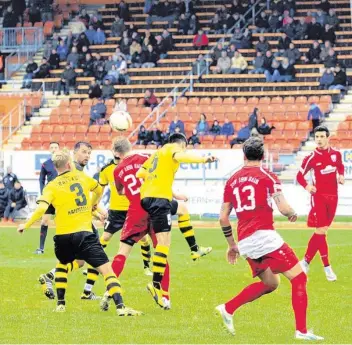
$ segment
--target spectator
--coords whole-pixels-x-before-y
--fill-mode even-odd
[[[78,15],[75,19],[75,20],[69,22],[68,26],[74,37],[76,37],[80,35],[80,34],[85,32],[86,31],[86,27],[84,23],[81,20],[80,22]]]
[[[143,49],[146,50],[147,50],[148,45],[152,45],[154,47],[156,43],[155,37],[151,34],[150,30],[146,30],[145,33],[145,35],[143,41]]]
[[[240,13],[241,9],[241,4],[240,6],[239,0],[233,0],[230,10],[231,15],[232,14],[236,13]]]
[[[178,25],[178,33],[180,34],[187,35],[190,27],[190,20],[186,18],[185,14],[181,14]]]
[[[263,67],[265,71],[267,71],[271,72],[271,69],[272,63],[274,59],[273,55],[272,54],[271,50],[270,50],[265,53],[265,54]]]
[[[225,135],[228,136],[233,135],[235,131],[232,122],[231,123],[227,117],[226,116],[225,121],[221,129],[221,135]]]
[[[222,51],[221,53],[221,57],[218,59],[216,68],[214,69],[214,73],[220,73],[224,74],[228,73],[231,67],[231,59],[227,56],[227,52],[226,51]]]
[[[90,45],[91,44],[85,33],[81,33],[78,38],[77,41],[78,42],[77,46],[77,50],[80,54],[82,51],[84,46],[85,48],[86,46],[87,50]]]
[[[272,63],[270,68],[265,70],[264,75],[265,73],[266,81],[269,82],[277,82],[281,80],[280,69],[280,63],[278,60],[274,59],[273,61],[272,59]]]
[[[155,47],[155,51],[157,55],[158,55],[160,59],[165,59],[167,56],[167,48],[164,39],[163,40],[162,36],[156,36],[156,42],[157,42]]]
[[[85,32],[85,34],[90,43],[90,44],[94,44],[94,40],[95,38],[96,32],[93,27],[93,25],[89,25],[89,27]]]
[[[125,29],[125,24],[123,19],[118,16],[116,16],[114,21],[111,27],[111,37],[121,37],[123,32]]]
[[[130,78],[128,74],[127,69],[121,69],[118,77],[118,84],[121,85],[129,85],[131,81],[130,82]]]
[[[156,145],[157,147],[161,146],[162,142],[162,133],[158,128],[156,124],[154,124],[151,131],[148,132],[148,141],[147,145]]]
[[[290,45],[292,41],[291,40],[286,34],[287,33],[283,33],[282,37],[279,38],[278,43],[278,53],[275,54],[275,56],[279,56],[283,55],[286,50],[289,49]]]
[[[193,14],[190,19],[189,24],[188,36],[189,35],[195,35],[198,31],[199,29],[199,25],[198,18]]]
[[[308,30],[308,24],[306,23],[304,18],[300,18],[299,22],[295,25],[295,34],[294,38],[298,40],[303,40],[308,38],[307,32]]]
[[[69,49],[71,49],[73,44],[74,38],[72,32],[73,31],[68,31],[66,38],[64,42],[67,48],[67,52],[66,56],[68,53]]]
[[[184,124],[181,120],[180,120],[178,115],[175,115],[174,120],[170,123],[169,130],[170,128],[170,132],[172,135],[175,131],[176,127],[179,127],[181,133],[185,133]]]
[[[326,68],[320,80],[320,89],[327,89],[333,84],[334,80],[334,76],[332,72],[331,68]]]
[[[249,115],[248,126],[248,127],[251,133],[254,129],[255,130],[257,131],[258,127],[258,108],[254,108],[252,113]]]
[[[255,47],[257,52],[260,51],[263,55],[267,53],[266,52],[270,50],[270,46],[268,41],[265,38],[265,36],[259,36],[259,42],[257,43]]]
[[[138,135],[137,145],[147,145],[148,139],[148,134],[146,130],[145,126],[141,125],[139,130]]]
[[[347,81],[347,77],[346,73],[341,67],[338,63],[335,68],[335,73],[333,82],[329,89],[345,90],[346,89]]]
[[[331,48],[327,57],[324,61],[324,66],[327,68],[332,68],[336,66],[337,64],[337,56],[334,50]]]
[[[270,27],[269,24],[267,15],[265,11],[262,11],[260,14],[259,18],[256,19],[255,23],[256,29],[253,31],[256,33],[263,33],[268,32]]]
[[[320,63],[321,60],[320,59],[321,50],[320,45],[318,41],[314,41],[312,47],[310,47],[310,48],[306,56],[306,57],[305,61],[311,63]]]
[[[100,98],[102,94],[102,91],[98,82],[94,80],[92,80],[90,85],[89,88],[88,92],[90,100],[91,99],[96,98]]]
[[[61,40],[57,49],[57,52],[60,58],[60,61],[65,61],[68,54],[68,49],[64,41],[65,40]]]
[[[264,73],[265,69],[264,68],[264,57],[263,57],[261,52],[259,51],[257,51],[256,57],[253,61],[253,63],[254,69],[249,71],[249,74],[260,74]]]
[[[121,0],[118,6],[118,11],[119,15],[125,22],[128,21],[129,21],[130,17],[129,6],[122,0]]]
[[[112,70],[113,65],[114,66],[116,67],[116,61],[113,60],[113,56],[111,55],[109,55],[107,60],[106,60],[104,64],[104,69],[106,73],[107,71],[107,73],[111,70]]]
[[[52,49],[51,53],[49,57],[49,62],[48,60],[51,69],[58,69],[60,65],[60,58],[58,54],[57,53],[56,49]]]
[[[83,76],[86,77],[93,77],[94,75],[94,61],[90,53],[85,56],[85,61],[82,63],[80,67],[83,69]]]
[[[162,145],[164,145],[168,143],[169,142],[169,138],[171,134],[170,131],[169,126],[164,133],[163,131],[162,134]]]
[[[1,50],[0,53],[0,81],[1,81],[5,79],[5,55],[1,53]],[[0,90],[2,87],[2,83],[0,82]]]
[[[17,175],[12,172],[12,169],[9,165],[7,168],[7,174],[3,177],[2,181],[5,186],[8,190],[12,190],[13,189],[16,182],[18,182],[18,180]]]
[[[308,33],[308,39],[313,40],[318,40],[321,38],[322,32],[323,31],[322,27],[317,21],[315,17],[313,17],[312,20],[311,24],[308,26],[308,30],[307,35]]]
[[[295,22],[293,21],[288,24],[284,26],[283,31],[290,39],[295,39],[295,35],[296,29]]]
[[[222,134],[221,133],[221,131],[222,129],[217,120],[216,119],[213,123],[212,128],[211,126],[209,133],[210,131],[210,134],[214,135],[214,136]]]
[[[142,68],[152,68],[156,66],[157,65],[158,57],[158,56],[151,45],[148,45],[148,50],[142,54]]]
[[[127,111],[127,104],[126,100],[122,98],[123,99],[117,99],[115,105],[114,110],[113,108],[114,113],[116,111]]]
[[[94,63],[92,64],[94,64],[94,68],[96,69],[100,67],[102,67],[103,67],[103,69],[105,64],[103,59],[102,59],[100,54],[98,52],[95,57]]]
[[[328,24],[326,24],[323,32],[321,38],[323,41],[323,42],[330,41],[334,46],[336,39],[336,35],[334,29]]]
[[[289,11],[285,10],[283,14],[282,24],[283,26],[283,31],[284,29],[284,28],[292,23],[293,21],[292,17],[290,17]]]
[[[230,141],[231,148],[233,148],[234,145],[243,143],[244,142],[249,138],[251,133],[250,132],[249,128],[243,124],[241,129],[238,131],[237,136],[237,137]]]
[[[38,69],[38,65],[33,61],[33,58],[30,58],[26,67],[26,73],[23,79],[22,87],[20,88],[24,89],[27,88],[31,88],[32,83],[32,79],[34,75],[34,72]]]
[[[34,73],[34,78],[46,78],[50,76],[50,66],[48,63],[47,59],[44,56],[42,59],[42,63],[39,67]]]
[[[37,22],[41,22],[41,11],[38,5],[34,2],[32,2],[31,7],[30,6],[28,12],[29,18],[29,22],[31,22],[33,26]]]
[[[231,38],[230,41],[231,44],[235,44],[236,49],[240,49],[242,48],[242,44],[243,34],[240,28],[236,28],[234,33]]]
[[[94,36],[93,43],[93,44],[100,45],[104,45],[106,41],[106,37],[104,32],[101,28],[97,28],[97,30]]]
[[[173,50],[174,46],[174,44],[172,36],[169,32],[168,30],[164,29],[162,35],[161,35],[165,46],[166,52]]]
[[[18,17],[23,17],[23,15],[26,9],[26,1],[24,0],[13,0],[11,1],[14,14]]]
[[[261,124],[258,128],[258,133],[262,135],[267,135],[271,134],[272,130],[276,128],[273,126],[270,127],[267,123],[265,117],[262,117],[261,120]]]
[[[104,80],[104,84],[102,87],[102,96],[101,96],[104,100],[107,99],[112,99],[115,94],[115,89],[113,85],[111,85],[111,81],[110,79],[106,79]],[[117,78],[116,81],[117,83]]]
[[[238,74],[242,73],[248,68],[248,64],[244,57],[237,51],[236,51],[234,56],[231,60],[231,67],[230,72],[234,74]]]
[[[132,57],[133,56],[135,52],[137,52],[141,51],[141,47],[139,43],[138,44],[136,40],[133,40],[131,45],[130,46],[129,55]]]
[[[192,134],[189,138],[188,140],[188,144],[191,145],[200,145],[201,143],[199,138],[197,129],[193,129]]]
[[[331,6],[328,0],[321,0],[321,2],[318,6],[318,8],[320,8],[323,12],[328,13],[331,7]]]
[[[311,11],[307,11],[307,14],[305,18],[305,21],[308,25],[312,23],[313,16]]]
[[[131,59],[131,63],[130,67],[133,68],[140,68],[142,65],[142,48],[140,44],[138,44],[138,46],[136,50],[132,56]]]
[[[274,12],[275,10],[278,14],[282,14],[284,11],[284,2],[280,0],[273,0],[270,4],[270,9]]]
[[[56,48],[60,45],[59,44],[62,40],[62,38],[58,36],[58,33],[54,33],[51,40],[51,47],[54,49],[58,49]]]
[[[288,58],[288,60],[290,64],[294,64],[300,60],[301,54],[298,48],[295,47],[294,43],[291,42],[289,46],[289,49],[286,50],[283,55],[284,57]]]
[[[21,182],[16,181],[14,185],[14,188],[10,190],[9,195],[8,204],[6,208],[4,213],[4,217],[3,221],[5,222],[9,221],[13,223],[16,216],[17,212],[27,206],[26,195],[24,190],[20,183]]]
[[[280,77],[279,81],[288,82],[292,81],[294,79],[296,72],[293,63],[288,60],[288,58],[283,58],[281,64],[279,72],[280,72]]]
[[[221,42],[217,44],[214,49],[213,53],[212,58],[214,61],[218,61],[218,59],[222,56],[222,52],[224,49],[223,45]]]
[[[281,18],[278,12],[276,10],[272,12],[272,13],[269,17],[268,21],[269,25],[269,30],[274,33],[278,31],[281,27]]]
[[[208,124],[206,120],[206,116],[205,114],[201,114],[200,119],[197,124],[196,128],[199,134],[202,135],[207,134],[209,130],[209,128]]]
[[[103,98],[99,98],[98,102],[94,105],[91,108],[90,115],[90,119],[89,126],[96,124],[101,125],[104,121],[105,123],[105,117],[107,109],[105,104]]]
[[[327,21],[326,16],[323,11],[318,9],[317,13],[316,11],[316,17],[315,15],[316,21],[316,22],[320,24],[322,28],[324,27]]]
[[[207,71],[208,69],[208,67],[207,62],[202,54],[200,54],[197,59],[197,60],[192,63],[192,73],[195,75],[201,75]]]
[[[330,41],[326,41],[324,44],[323,48],[321,49],[320,58],[321,61],[325,61],[329,54],[330,49],[332,48],[331,43]]]
[[[58,91],[57,96],[61,95],[61,94],[62,87],[65,93],[65,95],[69,95],[69,90],[71,85],[75,87],[76,81],[76,73],[74,69],[70,63],[67,63],[65,70],[62,72],[60,81],[58,81],[57,88]]]
[[[290,17],[294,17],[294,15],[296,11],[296,4],[294,0],[287,0],[286,2],[285,0],[283,6],[284,10],[285,10],[289,12]]]
[[[202,31],[204,30],[199,30],[197,35],[194,36],[193,42],[193,46],[198,49],[201,49],[208,46],[209,42],[207,35]]]
[[[228,13],[226,7],[224,5],[220,5],[217,11],[216,10],[216,15],[217,13],[221,21],[225,21],[227,17]]]
[[[173,10],[168,1],[169,0],[165,0],[163,3],[156,0],[155,0],[154,5],[152,5],[151,11],[150,11],[146,21],[149,26],[154,22],[157,21],[168,21],[169,25],[170,28],[176,18],[176,16]]]
[[[4,217],[5,210],[8,204],[9,194],[9,190],[6,188],[5,187],[2,180],[0,180],[0,219]]]
[[[153,109],[158,105],[158,101],[152,90],[148,89],[149,90],[146,90],[144,98],[144,106],[147,107],[151,107]]]
[[[326,18],[326,23],[328,24],[336,30],[339,29],[339,19],[336,14],[336,11],[334,9],[330,9],[329,11],[329,15]]]
[[[312,133],[314,133],[314,129],[320,125],[320,122],[324,120],[324,115],[317,104],[313,103],[312,103],[309,108],[307,120],[310,121],[311,119],[313,127],[311,134]]]
[[[224,33],[223,30],[222,22],[221,22],[219,17],[218,14],[215,14],[213,18],[210,21],[210,28],[211,33],[216,34],[220,34]],[[187,23],[182,23],[184,26],[187,25],[188,28],[188,20]],[[181,24],[181,23],[179,23],[179,28]],[[181,31],[184,32],[184,30]],[[186,32],[189,30],[185,31]],[[180,30],[179,31],[180,33]]]
[[[128,60],[130,60],[131,56],[129,55],[130,53],[130,42],[129,38],[125,38],[127,37],[123,38],[121,44],[120,43],[120,48],[121,52],[125,55]]]
[[[82,10],[79,16],[79,20],[80,20],[86,25],[88,25],[89,21],[90,21],[90,17],[87,13],[86,9],[82,9]],[[52,0],[48,0],[50,1]]]
[[[232,59],[234,57],[235,53],[237,50],[234,44],[230,44],[230,46],[227,50],[227,54],[230,59]]]
[[[3,25],[2,23],[3,28],[12,28],[16,27],[19,18],[18,17],[14,11],[13,12],[12,6],[8,6],[6,11],[4,11],[3,18]]]
[[[77,68],[78,66],[79,60],[79,56],[77,52],[77,48],[75,47],[73,47],[70,54],[68,54],[67,59],[67,63],[71,65],[73,68]]]

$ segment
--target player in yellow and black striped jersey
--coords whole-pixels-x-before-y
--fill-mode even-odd
[[[59,262],[56,267],[55,280],[58,298],[56,312],[65,312],[65,296],[67,285],[68,269],[67,265],[76,260],[85,260],[103,275],[107,291],[114,301],[119,316],[136,316],[142,314],[132,309],[125,308],[121,294],[121,287],[113,272],[107,256],[99,242],[99,238],[92,231],[92,207],[97,204],[102,194],[102,187],[93,179],[77,171],[71,171],[69,154],[58,150],[52,159],[59,175],[45,187],[41,196],[37,201],[38,206],[33,214],[26,224],[19,225],[18,229],[20,233],[29,228],[42,217],[52,203],[56,211],[56,234],[54,238],[55,246],[55,254]]]

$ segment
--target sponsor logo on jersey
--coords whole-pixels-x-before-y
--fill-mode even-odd
[[[334,167],[330,165],[327,166],[323,169],[320,171],[322,175],[324,175],[336,172],[336,167]]]
[[[321,163],[317,163],[316,166],[321,166],[323,164]]]
[[[336,154],[332,154],[334,155],[331,155],[331,158],[332,162],[336,162],[337,158]]]

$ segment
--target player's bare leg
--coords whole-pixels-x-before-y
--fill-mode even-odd
[[[292,291],[292,306],[294,311],[296,323],[296,327],[295,338],[303,340],[324,340],[324,338],[316,335],[311,332],[307,331],[307,313],[308,299],[306,286],[307,282],[307,276],[303,271],[299,262],[291,269],[283,273],[284,276],[290,280]]]
[[[328,281],[337,281],[337,276],[333,271],[331,267],[329,262],[328,249],[327,237],[328,227],[321,227],[316,229],[309,242],[307,250],[304,258],[301,262],[302,269],[307,274],[309,270],[309,265],[318,251],[320,252],[322,262],[324,266],[324,270]]]
[[[193,228],[190,221],[190,215],[186,203],[178,201],[178,206],[177,211],[179,228],[181,232],[185,238],[191,250],[191,257],[194,261],[208,254],[212,251],[212,247],[202,247],[197,244]]]
[[[40,244],[39,248],[33,253],[40,255],[40,254],[44,254],[44,248],[47,235],[48,227],[51,216],[50,214],[44,214],[42,218],[40,233]]]
[[[121,292],[121,286],[116,276],[113,271],[110,262],[96,268],[103,276],[107,291],[108,291],[115,304],[118,316],[137,316],[142,315],[142,312],[135,310],[131,308],[125,307],[122,297]]]

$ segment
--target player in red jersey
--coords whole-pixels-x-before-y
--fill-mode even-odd
[[[224,192],[224,198],[220,216],[220,224],[229,246],[227,252],[227,259],[230,264],[235,264],[239,255],[245,257],[250,266],[254,277],[258,277],[261,281],[249,285],[235,297],[226,303],[216,307],[216,311],[221,315],[225,326],[230,333],[234,335],[233,315],[239,307],[275,290],[279,284],[279,272],[291,281],[292,292],[292,304],[296,321],[296,327],[295,338],[305,340],[322,340],[323,338],[307,331],[306,321],[307,311],[307,293],[306,288],[307,278],[300,265],[295,253],[274,229],[273,222],[273,211],[270,198],[273,198],[280,212],[292,222],[296,221],[297,217],[295,212],[286,201],[282,192],[281,184],[276,175],[267,171],[260,166],[264,155],[264,149],[262,139],[252,137],[243,144],[243,150],[245,157],[245,166],[237,172],[227,181]],[[238,246],[235,242],[229,217],[233,207],[236,211],[238,222],[237,232],[238,236]]]
[[[311,203],[312,207],[308,217],[308,227],[314,227],[316,229],[309,242],[305,256],[301,263],[303,269],[307,274],[311,261],[319,250],[328,282],[329,281],[336,281],[337,278],[330,265],[328,255],[327,232],[335,216],[338,200],[338,183],[344,185],[344,167],[340,152],[330,147],[328,142],[329,138],[329,131],[327,127],[323,126],[319,126],[314,129],[315,141],[318,148],[304,159],[300,170],[297,175],[297,182],[311,194]],[[313,171],[313,184],[308,184],[304,177],[309,171]]]

